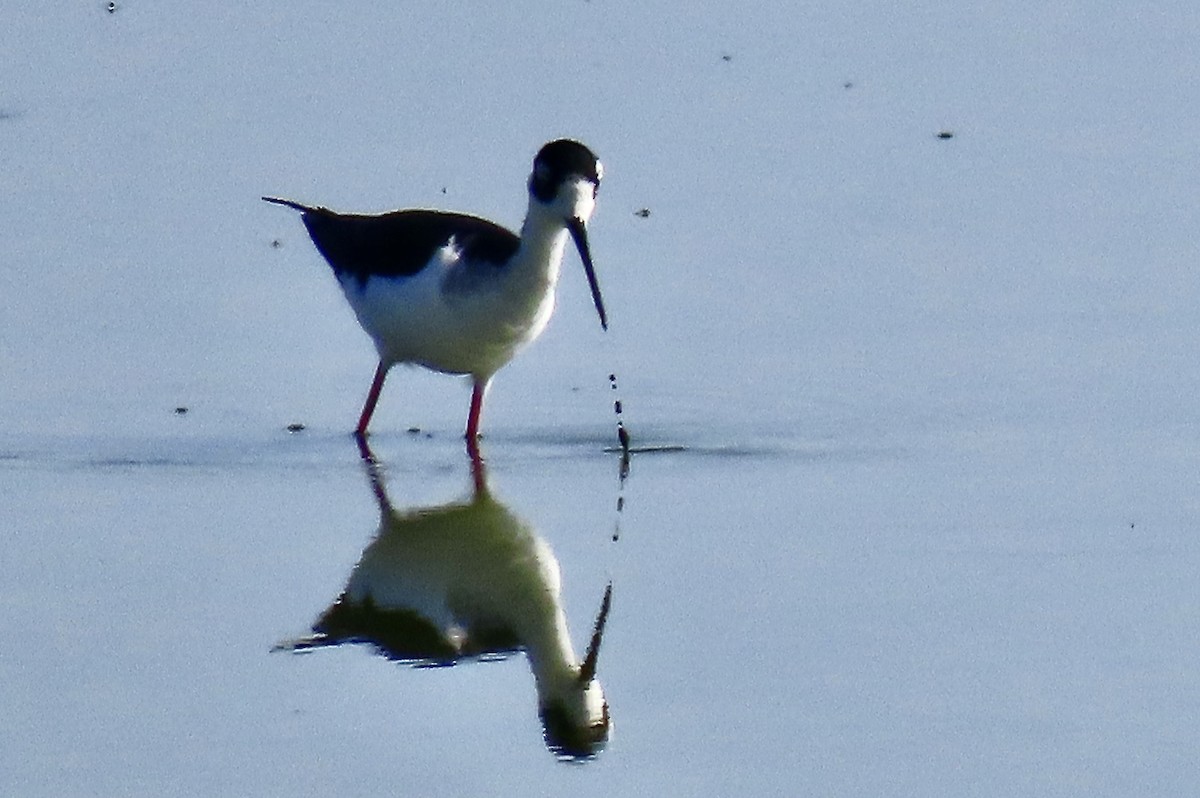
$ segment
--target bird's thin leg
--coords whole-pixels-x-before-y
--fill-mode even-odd
[[[475,379],[473,389],[466,433],[465,435],[469,451],[477,453],[479,427],[484,397],[488,387],[488,380]]]
[[[365,436],[367,427],[375,409],[388,369],[381,360],[377,367],[372,384],[362,411],[356,430],[356,435]]]

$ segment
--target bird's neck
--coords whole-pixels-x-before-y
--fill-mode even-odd
[[[540,283],[552,290],[558,280],[568,233],[560,216],[549,211],[532,199],[521,230],[519,246],[515,264],[526,279]]]

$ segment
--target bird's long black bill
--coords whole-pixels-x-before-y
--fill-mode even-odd
[[[590,253],[586,229],[584,222],[576,217],[569,221],[567,226],[569,230],[581,256],[597,312],[603,329],[607,331],[607,317]]]

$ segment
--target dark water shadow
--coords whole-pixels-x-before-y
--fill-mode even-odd
[[[344,464],[351,435],[340,431],[311,431],[295,434],[281,428],[256,431],[253,435],[235,429],[172,434],[148,433],[143,435],[51,434],[0,435],[0,469],[31,469],[120,473],[163,470],[200,470],[218,472],[270,469],[277,470],[327,469]]]
[[[360,454],[370,491],[380,513],[379,527],[340,594],[314,622],[309,635],[277,644],[274,650],[299,653],[348,644],[365,645],[389,660],[421,668],[442,667],[506,658],[522,651],[526,656],[536,685],[537,705],[547,748],[560,759],[583,762],[596,756],[607,743],[611,727],[609,708],[596,675],[599,651],[611,603],[611,582],[603,595],[588,650],[582,659],[575,655],[561,598],[560,567],[549,542],[489,490],[484,464],[478,456],[471,457],[473,487],[469,498],[433,506],[397,508],[390,501],[383,476],[384,467],[360,438]]]
[[[502,445],[506,456],[532,457],[537,460],[576,459],[582,457],[628,457],[632,465],[641,459],[664,457],[737,461],[747,460],[811,462],[893,459],[907,455],[903,447],[874,440],[865,440],[852,435],[784,435],[752,428],[742,429],[693,430],[650,427],[633,430],[629,435],[627,447],[613,435],[599,433],[594,429],[531,429],[503,430],[487,438],[485,442]]]
[[[295,433],[282,429],[220,430],[210,425],[205,429],[120,435],[0,433],[0,470],[42,469],[117,472],[182,469],[186,470],[239,471],[248,469],[319,470],[343,467],[352,435],[344,430],[305,428]],[[798,427],[800,432],[784,432],[761,425],[724,423],[708,425],[634,425],[628,436],[628,449],[611,427],[509,427],[486,432],[480,445],[497,449],[508,463],[549,464],[566,460],[625,459],[627,470],[639,461],[663,458],[702,459],[735,466],[749,460],[769,462],[849,462],[906,457],[906,449],[852,430]],[[377,434],[399,458],[389,467],[416,473],[455,473],[461,468],[461,435],[455,431],[420,431],[416,433],[401,430]]]

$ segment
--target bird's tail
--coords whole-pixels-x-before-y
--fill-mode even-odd
[[[303,213],[309,212],[316,209],[291,200],[273,197],[264,196],[260,199],[267,202],[292,208]]]

